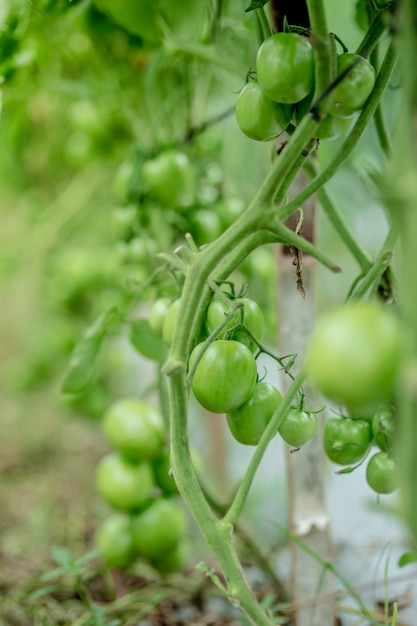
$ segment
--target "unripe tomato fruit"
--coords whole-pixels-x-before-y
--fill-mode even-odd
[[[288,445],[298,448],[302,446],[315,437],[318,427],[318,423],[317,416],[313,413],[298,410],[294,408],[290,408],[280,425],[278,431],[281,436]]]
[[[370,487],[378,494],[389,494],[395,492],[399,485],[397,467],[395,461],[385,452],[381,451],[372,456],[367,465],[366,472],[366,479]]]
[[[162,337],[163,331],[163,326],[166,315],[170,306],[172,302],[169,298],[157,298],[153,303],[150,310],[149,317],[149,324],[151,328],[157,336]]]
[[[199,246],[205,245],[213,241],[219,237],[223,230],[220,216],[214,210],[206,209],[199,209],[189,214],[193,233],[196,243]]]
[[[171,498],[158,498],[150,503],[149,506],[137,514],[132,516],[131,527],[133,542],[135,548],[139,554],[152,559],[162,557],[169,551],[174,549],[184,536],[186,532],[187,522],[186,516],[183,508],[179,502]]]
[[[191,206],[194,200],[195,183],[193,167],[187,155],[181,152],[173,151],[168,151],[160,154],[156,157],[145,162],[142,170],[143,178],[147,192],[156,200],[162,204],[173,209],[178,208],[186,208]]]
[[[152,406],[140,400],[128,398],[124,398],[112,404],[104,415],[102,427],[105,435],[110,444],[117,450],[127,457],[139,460],[146,460],[157,457],[161,452],[163,446],[165,434],[165,426],[159,411]]]
[[[249,298],[238,298],[228,303],[215,296],[211,301],[206,311],[205,322],[207,333],[209,334],[215,330],[224,320],[229,307],[234,303],[239,303],[243,304],[243,323],[254,336],[258,343],[262,341],[264,326],[264,321],[262,311],[257,303],[253,300]],[[218,336],[219,339],[223,338],[232,327],[242,322],[242,310],[237,310],[232,318]],[[236,340],[241,341],[250,347],[256,348],[256,344],[252,347],[250,338],[244,330],[237,328],[234,332],[232,338]]]
[[[156,484],[162,491],[169,495],[178,493],[178,489],[175,480],[170,474],[171,467],[170,466],[170,455],[168,450],[164,450],[161,456],[154,460],[152,464]]]
[[[108,567],[117,568],[122,568],[127,566],[134,560],[136,555],[132,540],[130,515],[120,513],[113,513],[105,519],[98,529],[95,536],[95,544],[99,551],[102,559]]]
[[[351,303],[336,309],[322,316],[313,331],[306,353],[306,368],[313,384],[329,399],[353,409],[363,407],[374,402],[389,400],[393,394],[402,351],[402,340],[398,321],[392,313],[374,301],[363,301]]]
[[[292,117],[292,106],[283,104],[279,104],[267,97],[257,82],[249,82],[243,88],[239,94],[236,106],[236,116],[239,127],[244,134],[251,139],[261,141],[271,141],[280,135],[287,127]]]
[[[226,417],[229,428],[234,438],[239,442],[245,445],[257,445],[265,429],[277,408],[282,401],[282,397],[279,391],[271,384],[264,382],[260,382],[255,385],[253,392],[248,401],[233,411],[227,413]]]
[[[131,511],[139,509],[150,499],[154,486],[154,482],[153,473],[151,467],[147,462],[139,463],[135,463],[126,459],[117,453],[113,453],[104,457],[99,463],[96,470],[96,483],[99,494],[111,505],[117,509],[127,511]]]
[[[240,342],[231,340],[217,340],[208,346],[201,358],[195,371],[192,382],[192,389],[197,400],[207,410],[216,413],[227,413],[237,408],[249,399],[255,386],[257,374],[256,362],[249,348]],[[201,343],[193,351],[190,357],[190,369],[203,346]]]
[[[313,90],[314,82],[314,74],[313,53],[311,45],[306,39],[297,34],[280,32],[273,35],[265,40],[258,50],[256,62],[257,77],[260,85],[267,96],[276,102],[286,104],[293,104],[300,101]]]
[[[186,560],[190,550],[189,543],[182,538],[173,549],[167,551],[161,556],[152,559],[152,563],[157,570],[162,574],[166,574],[181,570],[184,566]]]
[[[319,124],[315,132],[314,138],[321,140],[335,140],[344,134],[348,130],[352,123],[352,118],[347,118],[335,117],[331,115],[326,115]],[[298,125],[302,119],[308,112],[312,103],[313,94],[311,93],[295,106],[295,119]]]
[[[351,66],[353,62],[357,61],[357,64],[352,68],[335,88],[329,97],[332,103],[329,113],[336,117],[348,117],[363,107],[367,100],[375,84],[376,74],[372,65],[364,58],[352,53],[346,53],[338,56],[337,63],[337,75],[339,76]]]
[[[392,409],[387,406],[377,410],[372,420],[372,431],[377,445],[382,451],[390,453],[393,449],[395,440],[395,433],[396,429],[394,417]]]
[[[177,318],[180,305],[180,298],[171,303],[166,313],[162,328],[162,336],[163,340],[167,346],[170,346],[172,342],[174,330]]]
[[[350,465],[359,462],[365,455],[368,450],[372,440],[371,426],[369,422],[358,419],[354,420],[347,418],[330,418],[326,421],[323,433],[323,445],[325,453],[331,461],[340,465]]]

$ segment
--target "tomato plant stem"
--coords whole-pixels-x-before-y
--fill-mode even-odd
[[[343,215],[335,205],[324,187],[318,191],[317,196],[321,206],[329,220],[340,237],[350,251],[364,273],[367,272],[372,265],[372,261],[368,254],[362,247],[350,229]],[[314,161],[311,159],[305,162],[304,169],[310,179],[314,179],[318,175],[318,171]]]
[[[300,390],[305,379],[305,372],[300,372],[292,383],[282,402],[272,417],[259,442],[255,450],[244,477],[236,493],[233,501],[227,513],[224,517],[224,521],[235,524],[241,513],[251,486],[266,449],[270,441],[276,433],[280,424],[297,394]]]
[[[313,47],[315,71],[315,99],[326,90],[332,79],[332,54],[331,41],[328,32],[324,7],[322,0],[307,0],[308,7],[311,26],[311,39]]]

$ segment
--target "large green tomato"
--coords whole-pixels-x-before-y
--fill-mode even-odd
[[[359,462],[365,455],[368,450],[372,440],[372,434],[370,422],[357,419],[353,420],[348,418],[330,418],[326,421],[323,433],[323,445],[325,453],[331,461],[340,465],[351,465]]]
[[[329,111],[330,114],[337,117],[348,117],[363,107],[367,100],[375,84],[376,74],[374,69],[370,63],[364,58],[358,55],[351,53],[346,53],[339,56],[337,60],[337,75],[339,76],[356,62],[356,65],[351,69],[334,89],[330,96],[330,100],[332,104]]]
[[[240,129],[249,138],[260,141],[270,141],[276,138],[286,129],[292,118],[292,106],[283,104],[279,104],[267,97],[257,82],[249,82],[242,89],[238,97],[236,107],[236,118]]]
[[[374,301],[362,301],[348,304],[321,317],[312,334],[306,354],[306,367],[312,383],[329,399],[353,409],[363,407],[374,402],[389,400],[393,394],[402,352],[402,341],[398,320],[391,312]]]
[[[312,91],[314,86],[314,67],[312,46],[306,39],[297,34],[280,32],[264,40],[258,51],[256,62],[257,77],[261,87],[267,96],[278,103],[293,104],[300,101]]]
[[[257,303],[253,300],[249,298],[238,298],[228,303],[218,297],[214,297],[207,308],[205,320],[206,329],[209,334],[215,330],[225,319],[225,315],[232,304],[237,303],[243,304],[243,308],[237,311],[218,336],[219,339],[223,338],[230,330],[230,329],[238,324],[242,323],[242,311],[243,313],[243,323],[253,335],[258,342],[262,341],[264,326],[264,321],[262,311]],[[233,333],[232,338],[243,342],[251,348],[253,343],[247,333],[242,328],[237,328]]]
[[[106,456],[99,462],[96,472],[96,483],[99,494],[111,505],[117,509],[127,511],[131,511],[139,509],[151,498],[154,487],[154,482],[153,473],[150,465],[146,462],[141,463],[129,461],[116,452]]]
[[[239,442],[245,445],[257,445],[265,429],[277,408],[282,400],[280,392],[271,384],[264,382],[260,382],[256,384],[252,394],[248,401],[233,411],[227,413],[226,417],[229,428],[234,438]]]
[[[158,498],[150,503],[148,507],[132,517],[131,526],[132,537],[135,548],[139,554],[152,559],[160,558],[170,551],[173,550],[185,535],[187,526],[187,519],[183,507],[178,501],[171,498]]]
[[[142,172],[146,190],[152,198],[164,205],[172,209],[181,208],[187,208],[193,205],[195,188],[194,169],[188,157],[185,153],[171,150],[162,153],[152,159],[145,162],[143,166]]]
[[[111,405],[105,414],[102,426],[105,435],[110,444],[124,455],[130,458],[140,460],[146,460],[157,457],[161,452],[164,442],[166,431],[163,419],[158,410],[151,405],[140,400],[129,398],[124,398]]]
[[[197,366],[192,382],[192,388],[197,401],[206,409],[214,413],[226,413],[234,410],[243,404],[250,398],[256,382],[257,374],[256,362],[249,348],[238,341],[220,339],[209,345],[202,356]],[[205,344],[198,344],[190,356],[190,369],[197,356],[203,348]]]
[[[389,494],[395,491],[399,487],[398,471],[395,461],[386,452],[382,451],[372,456],[367,465],[366,472],[366,478],[369,486],[378,494]]]
[[[315,437],[318,427],[318,422],[316,414],[304,411],[301,411],[295,408],[290,408],[280,425],[278,431],[286,443],[296,448],[299,448]]]
[[[120,513],[113,513],[105,519],[98,529],[95,536],[95,543],[103,560],[108,567],[121,568],[125,567],[132,563],[136,556],[131,531],[131,519],[128,514]]]

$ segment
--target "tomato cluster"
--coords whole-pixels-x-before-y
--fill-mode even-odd
[[[272,384],[258,380],[255,354],[261,352],[260,343],[263,337],[264,323],[262,311],[255,301],[247,297],[234,297],[221,293],[213,296],[206,310],[203,327],[200,333],[199,341],[191,353],[189,361],[189,370],[192,375],[192,389],[195,397],[202,407],[213,413],[225,414],[228,426],[233,437],[243,445],[257,445],[265,429],[282,400],[281,394]],[[283,439],[290,445],[298,448],[312,439],[317,431],[317,415],[292,407],[280,425],[279,432]],[[171,343],[179,308],[179,300],[170,301],[159,297],[152,305],[149,318],[152,329],[161,336],[168,345]]]
[[[312,46],[306,38],[294,32],[278,32],[263,41],[258,51],[256,61],[256,72],[257,80],[248,82],[241,91],[238,97],[236,107],[236,116],[238,124],[243,133],[250,138],[261,141],[269,141],[277,137],[288,128],[291,122],[296,126],[310,109],[314,91],[314,63]],[[351,117],[364,106],[373,88],[375,81],[375,70],[365,58],[351,53],[343,53],[337,57],[337,79],[329,97],[331,104],[329,113],[320,123],[314,137],[318,139],[335,139],[347,131],[351,123]]]
[[[96,479],[98,493],[116,510],[105,519],[96,534],[96,544],[105,563],[110,567],[126,567],[139,557],[146,559],[160,572],[169,572],[180,568],[183,564],[187,548],[186,536],[187,520],[183,507],[174,495],[178,494],[174,479],[170,477],[169,455],[165,441],[165,427],[162,417],[154,407],[140,400],[125,397],[110,406],[103,419],[103,433],[115,451],[102,458],[97,468]]]
[[[331,462],[342,465],[354,465],[363,461],[374,444],[380,449],[367,463],[367,482],[376,493],[390,493],[396,489],[397,483],[395,458],[395,422],[393,404],[402,354],[403,341],[399,322],[395,314],[375,301],[371,300],[351,303],[328,313],[321,318],[312,335],[306,356],[306,368],[312,382],[328,399],[345,408],[350,417],[328,419],[324,429],[324,449]]]
[[[354,466],[366,460],[373,446],[379,449],[367,462],[366,471],[366,478],[369,486],[378,494],[389,494],[396,490],[398,485],[397,467],[394,454],[395,419],[393,407],[388,404],[380,404],[369,410],[352,412],[349,417],[331,417],[326,422],[323,434],[323,445],[326,455],[333,463],[343,466]]]

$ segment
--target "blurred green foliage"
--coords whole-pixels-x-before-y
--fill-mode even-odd
[[[206,244],[233,220],[254,193],[268,165],[268,154],[258,145],[240,159],[247,140],[238,133],[233,114],[234,101],[257,51],[251,16],[244,15],[237,1],[226,2],[220,20],[211,2],[187,2],[187,12],[175,10],[175,3],[141,3],[150,20],[146,32],[130,28],[125,20],[115,20],[107,2],[48,0],[25,1],[7,0],[0,11],[0,68],[2,104],[0,143],[0,287],[9,309],[0,326],[3,348],[2,382],[17,391],[51,388],[57,399],[72,350],[88,325],[109,307],[125,307],[139,286],[159,264],[154,254],[173,250],[190,230],[199,245]],[[179,149],[190,157],[198,184],[191,211],[183,212],[155,203],[147,197],[141,174],[143,162],[169,148]],[[110,340],[104,352],[102,365],[93,385],[79,395],[66,399],[74,409],[97,418],[120,388],[115,362],[123,361],[123,344]],[[246,279],[270,311],[271,336],[273,336],[273,251],[262,250],[246,263]],[[168,279],[144,294],[148,300],[161,294],[175,297],[179,286]]]

